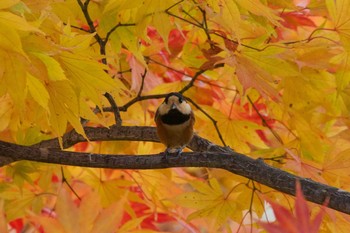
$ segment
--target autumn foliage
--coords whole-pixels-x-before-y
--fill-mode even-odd
[[[88,140],[65,149],[78,152],[139,155],[161,153],[165,148],[162,144],[146,141],[89,141],[83,127],[140,126],[154,126],[155,111],[166,93],[180,91],[189,99],[196,117],[195,133],[217,145],[226,146],[254,158],[263,158],[265,162],[288,172],[345,190],[350,192],[350,139],[349,135],[350,95],[350,2],[346,0],[299,0],[289,1],[267,0],[159,0],[0,0],[0,140],[28,146],[50,139],[57,138],[63,150],[62,137],[73,129]],[[0,171],[0,232],[46,232],[50,233],[105,232],[260,232],[264,229],[269,232],[346,232],[350,227],[349,216],[305,201],[299,187],[295,198],[248,179],[223,170],[204,168],[181,168],[150,170],[116,170],[19,161],[2,167]]]

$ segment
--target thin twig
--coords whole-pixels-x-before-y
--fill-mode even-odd
[[[156,99],[165,98],[167,94],[158,94],[156,95],[151,95],[141,96],[137,96],[122,106],[119,107],[119,111],[125,112],[131,106],[137,102],[145,100],[154,99]],[[104,108],[104,111],[111,111],[111,109],[109,108]]]
[[[202,28],[202,25],[199,23],[194,23],[189,20],[185,19],[170,12],[170,10],[184,1],[185,0],[181,0],[177,2],[166,9],[165,12],[166,13],[169,15],[175,17],[173,18],[177,18],[181,20],[197,27]],[[197,20],[194,21],[198,22]]]
[[[133,23],[119,23],[116,25],[111,29],[109,29],[111,30],[107,32],[106,37],[104,40],[104,43],[108,43],[106,42],[110,39],[109,38],[111,35],[117,28],[122,27],[130,26],[134,26],[137,24]]]
[[[142,93],[144,86],[145,78],[147,74],[148,69],[147,71],[146,67],[143,74],[141,74],[141,80],[142,78],[141,83],[141,85],[138,93],[137,96],[140,97]]]
[[[89,33],[89,31],[84,29],[84,28],[78,26],[72,25],[70,25],[70,27],[81,31]],[[64,22],[63,21],[63,25],[67,26],[68,24]]]
[[[211,48],[213,48],[213,45],[211,37],[209,31],[207,22],[206,11],[199,6],[198,5],[198,9],[201,11],[203,19],[202,22],[203,20],[202,25],[202,27],[206,35],[208,40],[211,43],[209,43]]]
[[[61,165],[61,169],[62,181],[61,182],[66,184],[68,187],[79,200],[81,200],[81,197],[80,197],[69,183],[66,178],[64,174],[64,171],[62,166]]]
[[[95,33],[96,31],[96,29],[88,11],[88,6],[90,1],[88,0],[86,0],[83,4],[81,0],[77,0],[78,3],[83,13],[89,27],[89,32],[91,33]],[[98,42],[100,46],[104,43],[103,40],[97,32],[94,36],[97,41]]]
[[[182,11],[182,12],[194,21],[199,25],[201,24],[198,20],[188,13],[187,11],[183,10]]]
[[[151,62],[161,66],[178,73],[188,77],[190,76],[186,73],[182,71],[178,70],[163,63],[157,61],[149,57],[147,57],[147,60]],[[231,91],[233,91],[237,92],[237,89],[235,89],[223,86],[213,83],[212,82],[212,81],[201,79],[200,75],[197,79],[197,80],[207,84],[210,86],[212,86],[219,87],[219,88]]]
[[[247,94],[247,98],[250,103],[255,111],[258,115],[262,122],[262,125],[268,128],[269,130],[282,145],[284,144],[282,139],[281,138],[273,128],[269,125],[265,119],[261,114],[249,96]]]
[[[223,146],[227,146],[227,145],[224,140],[220,131],[217,124],[217,121],[204,110],[197,104],[191,99],[187,97],[186,96],[186,100],[192,104],[193,105],[207,117],[211,120],[217,132],[218,136],[220,140],[223,145]]]
[[[207,71],[208,70],[199,70],[199,72],[198,70],[194,76],[193,76],[191,80],[183,89],[178,92],[182,94],[185,92],[194,85],[194,83],[200,75]],[[223,67],[224,65],[224,63],[219,63],[213,66],[214,70],[216,68]]]

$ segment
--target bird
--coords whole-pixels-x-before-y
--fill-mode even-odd
[[[161,142],[166,146],[165,155],[165,159],[170,154],[174,154],[177,156],[181,155],[182,151],[191,140],[193,136],[193,131],[195,120],[195,118],[191,107],[181,93],[175,92],[170,92],[165,98],[162,104],[158,108],[156,112],[155,118],[155,122],[157,127],[157,133]]]

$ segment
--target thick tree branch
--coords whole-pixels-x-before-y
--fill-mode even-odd
[[[302,186],[303,192],[307,200],[319,204],[323,204],[328,197],[329,203],[328,207],[350,215],[350,193],[333,187],[316,182],[310,179],[299,177],[266,164],[260,159],[253,159],[245,155],[234,152],[196,152],[184,153],[178,157],[170,157],[166,161],[163,154],[143,155],[122,155],[100,154],[94,154],[63,151],[59,149],[43,148],[39,148],[31,146],[23,146],[0,141],[0,158],[6,158],[6,163],[10,160],[13,162],[22,160],[78,166],[89,167],[124,169],[158,169],[176,167],[204,167],[224,169],[231,172],[245,177],[290,195],[295,195],[295,183],[298,179]]]
[[[155,127],[141,126],[113,126],[109,128],[105,128],[85,127],[84,129],[86,134],[90,141],[142,141],[159,142],[159,139],[157,135]],[[195,135],[194,137],[188,146],[191,150],[196,151],[226,152],[231,151],[228,147],[221,147],[216,145],[205,139]],[[66,148],[70,147],[78,143],[87,141],[84,137],[73,130],[65,134],[62,139],[63,141],[63,147]],[[60,147],[59,143],[57,138],[49,140],[43,141],[33,146],[35,147],[40,148],[55,148],[59,149]]]

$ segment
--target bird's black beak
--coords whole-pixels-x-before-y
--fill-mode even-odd
[[[171,105],[171,109],[176,109],[177,108],[175,104],[174,103]]]

